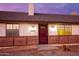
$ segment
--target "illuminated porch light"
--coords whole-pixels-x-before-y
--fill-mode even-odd
[[[57,31],[57,26],[51,26],[50,30],[53,31]]]

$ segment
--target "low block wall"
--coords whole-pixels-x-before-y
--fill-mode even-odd
[[[39,37],[35,36],[28,36],[20,37],[22,36],[18,37],[0,37],[0,44],[1,48],[3,46],[20,46],[33,45],[38,45],[39,43]],[[48,36],[48,44],[68,44],[75,43],[79,43],[79,36],[78,35],[75,35],[71,36]]]
[[[14,46],[18,46],[27,45],[27,37],[15,37],[14,40]]]
[[[77,35],[73,35],[69,36],[71,35],[65,35],[67,36],[60,35],[62,36],[49,36],[48,39],[48,43],[51,44],[68,44],[75,43],[79,43],[79,36]]]
[[[8,40],[8,44],[6,45],[10,46],[13,46],[13,38],[11,37],[7,37],[6,40]]]
[[[39,38],[35,36],[27,36],[29,37],[26,36],[22,37],[24,36],[20,37],[0,37],[0,46],[22,46],[31,45],[35,45],[39,44]]]
[[[11,37],[0,37],[0,46],[13,46],[13,38]]]
[[[33,45],[31,44],[35,45],[39,44],[39,38],[35,36],[34,37],[30,36],[29,36],[27,41],[27,45]]]
[[[59,44],[68,44],[69,42],[69,36],[59,36],[58,38]]]
[[[8,44],[8,40],[5,39],[7,38],[1,37],[0,38],[0,46],[7,46]]]
[[[69,36],[69,43],[79,43],[79,36],[75,36],[77,35],[73,36]]]
[[[58,44],[58,36],[49,36],[48,39],[48,44]]]

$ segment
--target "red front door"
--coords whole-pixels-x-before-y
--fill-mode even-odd
[[[40,25],[39,28],[39,44],[48,44],[48,32],[47,25]]]

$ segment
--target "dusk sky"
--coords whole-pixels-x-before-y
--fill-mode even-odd
[[[35,13],[43,13],[56,14],[71,14],[73,12],[71,11],[76,11],[79,16],[79,3],[36,3],[35,5],[34,3],[35,9]],[[0,4],[0,11],[12,11],[16,12],[14,11],[19,12],[27,12],[28,8],[27,7],[27,3],[5,3],[7,4],[3,3],[5,4],[1,3]]]

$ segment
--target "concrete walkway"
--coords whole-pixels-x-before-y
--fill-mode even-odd
[[[48,45],[30,45],[28,46],[19,46],[5,47],[0,47],[0,55],[3,56],[78,56],[79,55],[79,51],[64,51],[59,47],[61,46]]]

